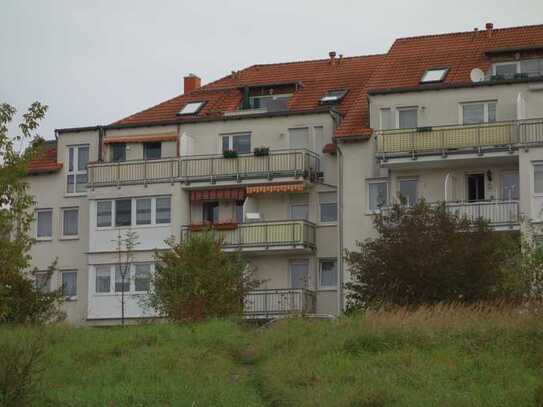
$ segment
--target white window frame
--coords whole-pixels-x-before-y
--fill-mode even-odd
[[[93,275],[94,281],[93,286],[94,284],[94,290],[93,294],[96,296],[107,296],[115,294],[113,290],[114,286],[114,280],[113,282],[114,276],[112,270],[113,265],[109,264],[102,264],[98,265],[93,266]],[[97,284],[96,286],[98,268],[103,268],[107,267],[109,271],[109,290],[106,292],[97,292]]]
[[[520,200],[520,174],[519,171],[515,170],[505,170],[507,171],[502,171],[500,175],[500,196],[502,200],[507,201],[508,201],[508,197],[503,196],[504,188],[505,184],[504,179],[506,176],[510,176],[512,175],[517,177],[518,181],[517,187],[519,190],[517,193],[519,196],[518,200]]]
[[[253,148],[253,140],[252,133],[250,132],[237,132],[235,133],[220,134],[219,137],[219,154],[223,154],[223,138],[228,138],[228,148],[229,150],[233,150],[233,138],[237,136],[249,136],[250,142],[250,149],[249,153],[238,153],[241,154],[250,154]]]
[[[306,258],[298,258],[294,259],[290,259],[288,262],[289,285],[290,290],[291,289],[310,289],[311,285],[311,264],[310,259]],[[296,265],[298,264],[302,264],[307,265],[307,269],[305,287],[300,288],[296,288],[292,287],[292,281],[293,283],[292,276],[292,270],[291,265]]]
[[[156,196],[147,196],[131,197],[112,199],[101,199],[95,201],[94,210],[94,226],[96,230],[122,229],[131,228],[167,227],[171,225],[172,221],[172,195],[158,195]],[[123,226],[116,226],[116,200],[131,200],[131,224]],[[136,202],[141,199],[151,199],[151,224],[136,224],[137,216],[137,206]],[[157,210],[156,201],[161,198],[170,198],[170,222],[166,223],[157,223]],[[98,226],[98,202],[106,202],[111,201],[111,226]]]
[[[143,295],[148,294],[152,287],[152,278],[155,271],[155,263],[148,261],[144,262],[138,262],[130,263],[127,277],[129,286],[129,291],[124,291],[125,295]],[[123,291],[115,291],[115,273],[117,264],[101,264],[93,266],[94,289],[93,296],[121,296]],[[135,291],[135,279],[136,265],[140,265],[142,264],[148,264],[150,267],[150,275],[151,283],[150,281],[149,291]],[[98,268],[103,268],[107,267],[109,271],[109,280],[110,284],[108,292],[97,292],[96,280]]]
[[[60,218],[60,224],[61,240],[74,240],[79,239],[80,225],[80,214],[79,207],[62,207],[60,213],[61,211]],[[73,235],[65,235],[64,232],[64,215],[65,211],[74,211],[72,210],[77,210],[77,234]]]
[[[291,145],[291,135],[290,131],[293,130],[303,130],[307,129],[308,135],[308,144],[306,148],[307,150],[314,151],[316,150],[315,145],[316,143],[315,138],[315,134],[314,130],[311,126],[307,125],[298,125],[300,126],[290,127],[287,129],[288,141],[288,149],[297,150],[301,149],[299,148],[292,148]]]
[[[400,129],[400,112],[403,111],[414,110],[416,111],[417,119],[417,129],[419,126],[419,106],[400,106],[402,107],[397,107],[395,110],[395,123],[396,129]]]
[[[400,186],[401,182],[412,181],[416,182],[415,195],[415,205],[419,200],[419,178],[417,177],[406,177],[402,178],[398,178],[397,183],[397,195],[398,199],[401,199],[401,190]],[[407,208],[408,207],[412,207],[411,203],[406,203]]]
[[[532,172],[532,187],[531,187],[533,195],[537,197],[542,197],[543,195],[543,191],[539,192],[536,192],[535,187],[535,179],[536,167],[540,167],[541,169],[542,174],[543,172],[543,161],[535,161],[537,162],[532,162],[532,167],[533,165]]]
[[[396,121],[396,115],[395,110],[389,107],[384,107],[379,109],[379,129],[382,130],[392,130],[396,128],[397,128]],[[390,118],[391,122],[389,127],[385,129],[383,113],[384,111],[388,112],[389,115],[390,113]]]
[[[374,179],[366,179],[366,189],[367,195],[366,204],[367,214],[376,214],[382,211],[379,209],[371,209],[370,198],[370,184],[385,184],[386,188],[386,199],[385,206],[388,206],[390,203],[390,178],[376,178]]]
[[[36,216],[35,229],[35,234],[36,240],[41,241],[50,241],[53,239],[54,229],[54,212],[52,208],[40,208],[35,210]],[[50,212],[51,214],[51,235],[49,236],[38,236],[38,213],[41,212]]]
[[[59,277],[60,279],[60,288],[64,288],[63,278],[65,274],[71,273],[75,274],[75,295],[67,296],[64,297],[68,300],[71,301],[77,300],[78,294],[78,275],[77,270],[62,270]]]
[[[323,291],[330,290],[337,290],[337,279],[339,275],[338,272],[338,265],[337,258],[319,258],[318,267],[318,286],[319,290]],[[335,285],[331,286],[323,286],[321,283],[322,263],[324,263],[325,262],[333,262],[335,263],[336,275],[336,280]]]
[[[459,102],[458,118],[458,122],[460,125],[464,125],[463,108],[467,105],[476,105],[481,104],[484,106],[483,123],[480,124],[483,124],[489,123],[488,119],[489,117],[489,104],[494,103],[496,106],[496,119],[493,123],[498,122],[497,112],[498,110],[498,100],[485,100],[481,101]],[[471,125],[477,125],[475,124],[465,124],[466,126]]]
[[[492,66],[492,75],[496,75],[496,67],[498,66],[511,65],[515,65],[516,67],[516,74],[520,73],[520,61],[506,61],[504,62],[493,63]]]
[[[180,115],[194,115],[198,114],[200,110],[201,110],[205,103],[205,101],[188,101],[183,107],[177,114]]]
[[[449,71],[449,67],[442,67],[438,68],[430,68],[425,71],[422,76],[420,80],[421,85],[422,84],[433,83],[438,83],[443,81],[447,75]],[[441,72],[441,75],[436,79],[424,79],[428,76],[434,72]]]
[[[99,200],[95,201],[95,206],[94,204],[95,210],[95,215],[96,213],[95,219],[96,223],[94,226],[98,229],[103,229],[110,228],[114,227],[114,199],[110,199],[106,200]],[[101,202],[110,202],[110,223],[109,225],[101,226],[98,225],[98,203],[100,203]]]
[[[320,191],[318,197],[319,195],[319,222],[320,224],[329,225],[333,225],[337,224],[338,215],[337,196],[337,191]],[[322,218],[322,205],[324,204],[329,204],[327,205],[334,204],[335,204],[336,208],[336,215],[335,220],[331,221],[323,221]],[[334,194],[334,198],[335,198],[333,202],[323,201],[321,197],[325,194],[331,194],[333,193]]]
[[[151,290],[151,286],[152,278],[154,271],[154,263],[150,262],[139,262],[137,263],[133,263],[131,266],[131,276],[132,274],[131,282],[132,280],[131,288],[131,292],[137,294],[146,294]],[[136,288],[136,266],[138,265],[148,265],[149,267],[149,290],[147,291],[137,291]]]
[[[82,170],[78,170],[78,153],[80,147],[86,147],[88,150],[88,157],[90,161],[90,144],[78,144],[76,145],[71,145],[67,146],[66,155],[66,170],[67,172],[65,184],[65,190],[67,195],[74,196],[82,196],[87,195],[87,191],[81,192],[77,192],[77,176],[87,175],[87,183],[88,181],[88,169]],[[74,192],[68,191],[68,177],[73,175],[74,187]],[[69,167],[70,161],[70,150],[73,149],[73,167],[71,171]]]

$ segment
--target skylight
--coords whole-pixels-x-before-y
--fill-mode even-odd
[[[443,81],[448,72],[449,68],[437,68],[433,69],[430,69],[426,70],[422,77],[423,78],[419,81],[422,83],[439,82]]]
[[[340,101],[345,95],[348,91],[344,89],[340,89],[338,90],[329,90],[320,100],[321,104],[334,103]]]
[[[190,115],[198,113],[198,112],[202,107],[204,103],[203,101],[200,101],[196,102],[188,102],[178,113],[178,115]]]

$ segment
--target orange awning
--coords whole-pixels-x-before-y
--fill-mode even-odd
[[[245,197],[245,189],[241,188],[232,188],[230,189],[219,189],[199,190],[191,191],[190,196],[190,201],[215,200],[243,200]]]
[[[135,143],[148,142],[171,141],[176,141],[178,136],[174,133],[167,133],[169,134],[147,135],[129,136],[107,137],[103,140],[105,144],[120,143]]]
[[[246,190],[247,195],[250,195],[262,193],[281,193],[300,192],[304,192],[304,183],[297,183],[293,184],[274,184],[270,185],[248,186]]]

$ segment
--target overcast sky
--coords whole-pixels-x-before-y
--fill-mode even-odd
[[[182,93],[182,76],[192,72],[200,76],[205,83],[252,64],[324,58],[331,49],[346,56],[386,52],[395,38],[422,34],[472,30],[491,20],[497,28],[501,27],[543,23],[543,0],[490,1],[473,0],[437,1],[417,0],[391,1],[295,0],[251,1],[165,0],[157,1],[121,0],[0,0],[0,103],[8,102],[21,111],[36,99],[49,105],[49,111],[39,133],[50,140],[57,128],[106,124]]]

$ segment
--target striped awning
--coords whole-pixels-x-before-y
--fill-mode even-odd
[[[289,184],[274,184],[270,185],[248,186],[246,190],[247,195],[252,195],[262,193],[281,193],[300,192],[304,192],[304,183],[293,183]]]
[[[232,188],[230,189],[217,189],[199,190],[191,191],[190,196],[190,201],[215,200],[243,200],[245,197],[245,188]]]

